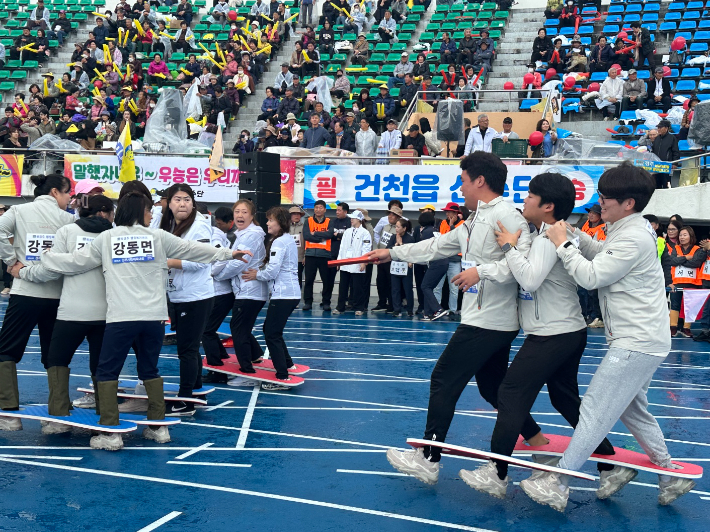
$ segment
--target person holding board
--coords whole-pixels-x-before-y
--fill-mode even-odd
[[[577,229],[571,240],[566,224],[560,220],[547,230],[547,236],[555,246],[559,258],[576,283],[588,290],[598,289],[604,317],[605,331],[609,349],[599,366],[583,398],[578,426],[559,464],[560,468],[578,471],[619,419],[629,429],[654,464],[669,469],[675,469],[658,423],[648,410],[647,391],[655,371],[668,355],[671,345],[664,276],[657,252],[655,232],[641,214],[655,191],[655,181],[647,171],[625,162],[604,172],[597,185],[602,218],[608,225],[607,239],[599,243]],[[569,494],[568,477],[557,473],[545,473],[521,482],[521,488],[535,501],[561,511],[565,509]],[[666,506],[692,489],[695,484],[692,480],[660,474],[658,502]],[[637,471],[630,467],[616,466],[613,475],[614,491],[618,490],[635,478]],[[579,237],[579,247],[574,244]]]
[[[511,344],[519,332],[517,305],[518,286],[506,262],[505,253],[495,242],[494,231],[499,229],[498,221],[511,231],[521,231],[517,248],[525,255],[530,248],[531,239],[527,223],[520,213],[502,197],[507,177],[507,168],[497,156],[479,150],[461,160],[461,192],[468,208],[475,211],[462,225],[437,238],[370,252],[367,257],[379,263],[391,261],[422,262],[445,258],[462,253],[462,272],[453,278],[464,292],[461,324],[454,333],[432,372],[426,428],[424,434],[425,440],[445,441],[459,397],[475,375],[480,395],[497,409],[497,391],[506,374]],[[436,484],[439,475],[441,453],[437,447],[424,447],[409,451],[387,450],[387,458],[396,469],[429,484]],[[521,429],[522,436],[533,445],[543,445],[546,441],[532,417],[528,413]]]

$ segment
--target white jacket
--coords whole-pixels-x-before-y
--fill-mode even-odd
[[[492,140],[499,137],[498,133],[491,127],[487,128],[484,139],[481,138],[480,130],[478,126],[475,126],[470,132],[465,146],[464,155],[466,156],[475,151],[483,151],[488,153],[492,153]]]
[[[214,297],[214,291],[211,274],[211,268],[209,264],[192,262],[182,260],[182,269],[173,268],[168,270],[168,297],[172,303],[181,303],[205,300]],[[211,245],[212,239],[212,232],[209,219],[197,211],[195,220],[189,230],[179,237],[184,240],[195,241]]]
[[[586,324],[582,315],[575,281],[567,271],[558,257],[554,245],[545,234],[548,226],[543,223],[539,232],[535,231],[531,234],[532,244],[527,257],[515,248],[506,253],[506,259],[509,267],[519,285],[518,298],[519,317],[522,328],[527,335],[549,336],[578,331],[586,328]],[[570,234],[570,241],[575,241],[574,236]]]
[[[38,261],[43,249],[48,249],[54,243],[57,230],[64,225],[72,224],[75,220],[73,215],[60,209],[55,199],[48,195],[38,196],[32,203],[13,206],[0,219],[0,258],[10,267],[18,260],[26,266]],[[20,295],[39,298],[60,299],[62,288],[62,279],[37,284],[21,279],[15,279],[11,291],[11,295]],[[12,236],[13,242],[9,240]]]
[[[246,281],[241,278],[242,273],[249,269],[257,269],[261,267],[265,256],[264,238],[265,234],[260,226],[252,224],[246,228],[235,233],[236,238],[231,249],[236,250],[250,250],[254,256],[246,256],[249,262],[234,261],[218,264],[213,267],[213,277],[218,280],[231,280],[231,285],[236,299],[245,299],[267,301],[268,289],[265,282],[257,280]]]
[[[212,228],[212,245],[217,248],[225,248],[229,249],[231,246],[226,234],[218,228],[213,226]],[[215,296],[217,296],[232,293],[231,280],[227,280],[219,281],[213,278],[213,284]],[[214,264],[213,266],[210,268],[214,268]]]
[[[264,268],[257,271],[257,279],[266,283],[270,291],[271,300],[282,299],[293,299],[300,300],[301,292],[298,280],[298,248],[291,234],[283,234],[272,242],[269,254],[269,261]]]
[[[354,258],[359,257],[367,253],[372,250],[372,239],[369,232],[361,226],[356,229],[352,227],[346,230],[342,238],[339,253],[337,259]],[[341,270],[352,273],[365,273],[365,271],[360,269],[360,265],[354,265],[340,266]]]
[[[153,230],[137,224],[133,226],[120,226],[101,233],[90,245],[72,254],[47,252],[43,254],[41,260],[43,266],[49,270],[67,275],[80,274],[101,266],[106,284],[106,298],[108,306],[106,318],[107,323],[135,321],[163,321],[168,319],[166,298],[167,274],[167,258],[204,262],[231,259],[231,250],[214,248],[211,244],[205,244],[176,237],[162,230]]]
[[[463,297],[462,324],[498,331],[519,331],[519,325],[517,308],[518,286],[509,268],[504,254],[496,242],[494,231],[499,230],[497,222],[501,222],[509,232],[522,231],[516,247],[525,255],[532,245],[528,224],[519,212],[501,196],[488,203],[480,203],[465,223],[438,238],[431,238],[418,243],[399,246],[389,249],[392,260],[423,264],[430,261],[448,258],[458,253],[462,253],[462,265],[466,268],[467,264],[475,263],[481,280],[476,287],[477,293],[465,292]]]
[[[580,248],[559,246],[557,252],[567,270],[579,285],[588,290],[598,289],[599,299],[604,321],[607,340],[610,346],[666,358],[671,346],[669,317],[663,271],[658,257],[656,236],[648,221],[638,212],[611,224],[607,224],[607,240],[597,242],[577,228],[574,235],[580,238]]]

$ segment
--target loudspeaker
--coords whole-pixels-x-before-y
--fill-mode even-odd
[[[240,190],[239,199],[249,199],[255,204],[257,212],[255,217],[258,223],[265,229],[266,227],[266,212],[272,207],[281,205],[281,193],[275,193]]]
[[[437,114],[436,125],[437,137],[439,141],[462,141],[464,137],[463,117],[464,118],[463,100],[449,100],[440,101],[437,108]]]
[[[273,172],[258,171],[254,172],[249,171],[243,172],[240,166],[239,183],[240,190],[279,194],[281,189],[281,176],[280,172],[275,173]]]
[[[248,153],[244,153],[239,155],[239,168],[240,172],[257,172],[280,173],[280,155],[278,154],[265,152],[252,152]]]

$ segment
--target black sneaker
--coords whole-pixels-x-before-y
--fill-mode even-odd
[[[208,371],[207,375],[203,377],[203,383],[226,383],[229,379],[229,375],[212,371]]]
[[[392,308],[387,308],[386,311],[386,313],[390,314],[394,312],[394,309]]]
[[[312,309],[312,305],[308,304],[306,305],[304,305],[301,310],[306,311],[311,311]]]
[[[702,331],[702,332],[698,334],[693,337],[693,341],[706,341],[710,339],[710,333],[707,331]]]
[[[193,404],[180,401],[171,401],[166,403],[166,408],[165,417],[171,417],[190,416],[195,414],[195,408]]]
[[[423,314],[423,309],[419,308],[418,308],[415,313],[416,315],[420,315]]]
[[[323,310],[324,311],[332,311],[331,306],[330,304],[326,304],[322,306]]]
[[[378,304],[377,306],[372,309],[371,308],[372,312],[384,312],[388,309],[387,308],[386,306],[381,306]]]
[[[407,316],[411,318],[412,317],[414,316],[414,313],[412,312],[407,312]]]
[[[449,310],[440,309],[431,317],[431,321],[433,321],[445,316],[448,315]]]
[[[164,346],[173,345],[177,345],[177,335],[175,334],[170,334],[172,335],[168,335],[164,336],[163,344]]]

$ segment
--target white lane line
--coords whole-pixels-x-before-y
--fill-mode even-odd
[[[337,469],[336,472],[341,473],[361,474],[368,475],[394,476],[404,477],[411,476],[403,473],[389,472],[373,471],[355,470],[341,469]]]
[[[202,409],[205,412],[207,412],[215,410],[223,407],[232,403],[234,401],[230,400],[229,400],[222,403]]]
[[[147,526],[139,530],[138,532],[150,532],[156,529],[162,525],[177,517],[183,513],[181,512],[173,511],[162,518]]]
[[[413,377],[376,374],[347,371],[329,370],[325,369],[311,368],[311,372],[319,372],[339,374],[345,374],[363,376],[376,377],[380,377],[399,380],[409,381],[424,382],[430,382],[430,379],[425,379]]]
[[[253,466],[250,464],[231,464],[223,463],[201,462],[195,462],[173,461],[168,461],[167,464],[187,465],[208,466],[236,467],[241,468],[249,468]]]
[[[45,456],[25,455],[19,454],[21,455],[9,454],[0,454],[0,457],[5,458],[20,458],[25,459],[30,458],[34,459],[55,460],[62,460],[79,461],[83,459],[82,457],[74,457],[52,456]]]
[[[260,390],[261,386],[255,386],[252,390],[250,399],[240,432],[236,446],[238,450],[244,448],[253,416],[256,403]]]
[[[294,407],[272,406],[257,406],[254,410],[312,410],[335,411],[343,412],[344,411],[358,411],[381,412],[414,412],[414,410],[406,408],[362,408],[340,407]],[[246,406],[226,406],[221,409],[244,409],[249,408]]]
[[[700,499],[705,500],[710,500],[710,497],[700,497]]]
[[[188,457],[193,455],[213,445],[213,443],[206,443],[202,445],[191,450],[176,457],[175,456],[175,460],[181,460]]]
[[[106,476],[164,484],[250,496],[314,506],[406,521],[473,532],[495,532],[490,530],[453,523],[439,521],[407,515],[321,501],[234,488],[168,479],[93,469],[54,464],[49,464],[38,462],[5,458],[0,458],[1,461],[25,465]],[[156,528],[145,528],[137,532],[149,532]]]
[[[341,354],[349,354],[370,356],[385,357],[390,359],[403,360],[401,359],[410,360],[431,360],[428,358],[399,355],[382,354],[378,353],[337,350],[333,350],[317,348],[295,347],[289,347],[289,350],[298,350],[315,351],[321,353],[327,353],[329,352]]]

